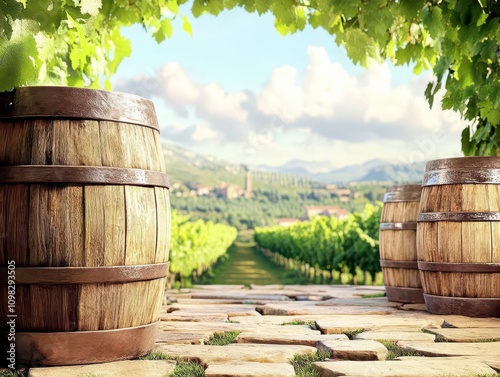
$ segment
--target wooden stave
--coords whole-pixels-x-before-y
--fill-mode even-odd
[[[496,175],[496,170],[500,165],[500,159],[495,157],[486,157],[470,158],[463,158],[436,160],[428,163],[427,168],[448,179],[440,182],[428,182],[425,177],[417,229],[417,238],[420,272],[428,305],[428,311],[444,315],[448,304],[447,314],[461,314],[471,316],[500,316],[500,311],[487,309],[496,308],[500,300],[500,272],[497,265],[500,261],[499,242],[500,227],[497,201],[500,196],[499,181]],[[470,178],[458,182],[469,174]],[[477,310],[469,309],[474,306]],[[464,302],[468,303],[466,309]]]
[[[77,114],[76,119],[68,120],[71,114],[56,114],[54,120],[46,119],[46,114],[42,115],[34,113],[28,114],[7,114],[3,113],[0,117],[0,122],[7,124],[14,124],[21,131],[18,138],[22,151],[14,156],[10,156],[4,160],[7,153],[0,151],[0,165],[8,167],[23,164],[45,164],[54,165],[58,164],[71,166],[75,164],[71,156],[66,160],[62,161],[47,157],[39,153],[40,145],[27,146],[26,140],[32,140],[35,134],[42,135],[50,130],[53,125],[61,129],[61,125],[72,132],[88,125],[99,130],[106,130],[106,126],[110,126],[115,129],[124,132],[132,127],[140,126],[141,130],[132,132],[136,135],[141,134],[145,141],[149,140],[148,153],[156,153],[156,157],[152,156],[142,159],[137,155],[128,157],[128,162],[123,162],[124,166],[117,166],[121,168],[140,169],[147,171],[165,173],[165,167],[159,139],[158,129],[155,116],[152,123],[148,120],[139,125],[137,121],[133,119],[120,118],[116,119],[112,117],[105,120],[97,121],[83,114]],[[166,218],[169,213],[169,205],[168,192],[165,184],[157,186],[155,181],[147,189],[154,193],[155,203],[167,208],[156,208],[154,216],[157,221],[161,218]],[[43,186],[46,191],[52,190],[56,191],[62,186],[59,184],[0,184],[0,191],[7,186],[19,187],[24,186],[29,192],[33,187],[38,188]],[[101,168],[101,166],[115,168],[113,158],[109,155],[100,159],[97,164],[92,161],[76,161],[90,168]],[[65,186],[87,191],[95,191],[101,189],[101,185],[83,184],[77,185],[71,184]],[[134,191],[139,189],[131,185],[125,186],[121,185],[120,189],[131,197],[138,196]],[[168,247],[165,253],[152,256],[153,262],[157,263],[168,260]],[[162,297],[155,298],[157,309],[152,311],[158,312]],[[156,240],[156,244],[166,246],[168,237],[163,241]],[[121,285],[126,286],[140,285],[144,282],[134,282]],[[165,279],[157,279],[163,291]],[[100,148],[105,149],[110,138],[108,137]],[[102,261],[91,262],[91,266],[102,265]],[[95,136],[86,138],[94,143]],[[169,235],[169,230],[165,229],[161,232]],[[25,197],[25,193],[19,193],[18,197]],[[114,142],[113,146],[119,146],[120,142]],[[83,122],[80,118],[92,119]],[[95,285],[88,284],[81,286],[90,287]],[[131,132],[130,138],[135,141],[133,136]],[[66,286],[75,288],[73,284]],[[148,321],[156,321],[157,317]],[[74,141],[75,145],[82,143]],[[115,155],[120,156],[120,150]],[[108,151],[116,148],[107,148]],[[117,122],[109,122],[110,119]],[[67,151],[72,148],[66,147]],[[74,155],[79,158],[83,156]],[[127,182],[135,184],[138,182]],[[9,198],[14,197],[10,194]]]
[[[401,185],[387,188],[384,198],[384,206],[382,211],[379,237],[380,241],[380,254],[382,270],[386,287],[386,293],[388,300],[400,302],[415,303],[423,303],[423,297],[420,293],[421,287],[419,274],[416,268],[416,244],[410,249],[406,246],[410,243],[415,244],[416,218],[421,187],[420,185]],[[388,251],[392,248],[398,251],[396,253]]]

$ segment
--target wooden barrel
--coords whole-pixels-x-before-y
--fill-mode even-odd
[[[500,157],[463,157],[431,161],[427,163],[418,217],[417,236],[418,264],[422,281],[426,306],[430,312],[440,314],[458,314],[477,317],[500,317]]]
[[[399,185],[387,188],[384,198],[379,235],[380,263],[383,273],[387,300],[405,303],[424,303],[423,294],[417,265],[416,232],[418,211],[421,189],[421,185]]]
[[[0,324],[5,345],[8,320],[15,320],[16,362],[30,365],[62,365],[96,363],[133,358],[146,354],[153,349],[168,267],[170,216],[168,184],[160,142],[158,125],[153,104],[139,97],[115,92],[61,87],[26,87],[1,95],[0,124],[2,131],[0,143]],[[12,263],[15,267],[15,305],[7,306],[7,266],[12,269]]]

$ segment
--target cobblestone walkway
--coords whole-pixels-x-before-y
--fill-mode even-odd
[[[168,291],[161,315],[160,332],[157,339],[157,350],[171,356],[197,361],[205,368],[205,377],[230,376],[240,377],[259,376],[280,377],[296,375],[290,361],[295,355],[315,354],[319,348],[327,350],[330,357],[313,365],[319,376],[493,376],[500,371],[500,319],[490,318],[479,319],[453,315],[448,316],[428,314],[423,304],[405,305],[387,301],[385,297],[365,297],[383,293],[383,287],[314,285],[308,286],[262,286],[208,285],[179,291]],[[171,375],[176,362],[164,360],[136,360],[114,363],[74,367],[32,368],[28,377],[76,377],[91,376],[108,377],[121,376],[162,377]],[[216,333],[239,331],[233,343],[225,346],[205,345]]]

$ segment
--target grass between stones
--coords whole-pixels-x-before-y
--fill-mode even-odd
[[[3,370],[1,371],[0,372],[0,377],[22,377],[23,375],[22,373],[10,370]]]
[[[320,377],[320,374],[312,365],[313,362],[323,361],[331,356],[330,351],[319,349],[315,354],[311,355],[295,355],[293,359],[290,362],[294,368],[297,377]]]
[[[355,330],[354,330],[342,332],[344,334],[350,339],[348,340],[354,340],[356,335],[361,333],[365,330],[363,329],[357,329]]]
[[[236,338],[240,333],[242,331],[226,331],[228,332],[218,333],[214,334],[205,344],[207,345],[211,345],[222,346],[227,345],[233,343]]]
[[[281,325],[306,325],[310,327],[311,329],[315,330],[317,329],[315,321],[311,321],[295,320],[294,321],[286,322]]]
[[[373,293],[375,294],[370,294],[362,295],[361,297],[362,299],[371,298],[384,297],[387,295],[384,293]]]
[[[140,358],[140,360],[175,360],[177,363],[174,369],[174,372],[169,377],[204,377],[204,368],[199,364],[195,362],[183,360],[178,357],[171,356],[160,351],[154,351]]]
[[[417,351],[409,351],[398,348],[395,341],[379,340],[377,341],[381,343],[387,348],[388,352],[386,359],[387,360],[391,360],[404,356],[426,356],[422,353]]]

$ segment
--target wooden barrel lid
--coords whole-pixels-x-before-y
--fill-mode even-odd
[[[458,184],[500,184],[500,157],[486,156],[482,157],[462,157],[433,160],[427,163],[423,181],[423,186],[445,185]]]
[[[118,92],[90,89],[55,86],[33,86],[18,88],[10,92],[0,93],[0,119],[25,118],[69,118],[103,120],[129,123],[149,127],[159,131],[154,105],[151,101],[135,95]]]

